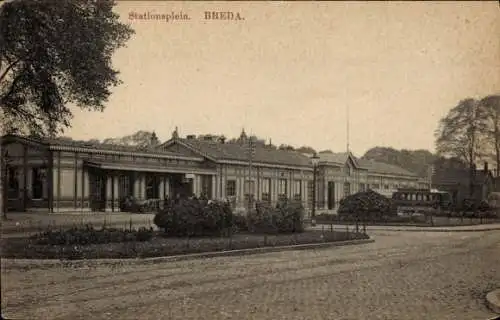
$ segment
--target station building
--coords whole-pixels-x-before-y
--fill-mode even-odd
[[[168,141],[154,148],[147,148],[89,143],[62,139],[36,139],[13,135],[3,136],[1,142],[7,173],[5,182],[8,210],[17,212],[34,211],[50,212],[119,211],[119,202],[123,197],[132,196],[139,200],[160,199],[203,195],[210,199],[229,199],[237,209],[244,209],[249,197],[274,204],[282,197],[301,200],[308,213],[312,207],[313,183],[313,173],[316,172],[316,202],[317,212],[335,213],[341,199],[350,194],[370,188],[376,190],[388,190],[400,187],[429,187],[418,176],[404,169],[383,163],[358,159],[350,153],[319,153],[320,158],[315,171],[309,155],[252,143],[243,131],[237,142],[228,142],[208,136],[201,140],[193,135],[180,137],[176,130]]]

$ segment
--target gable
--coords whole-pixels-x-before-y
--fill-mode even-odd
[[[353,160],[353,158],[349,155],[348,157],[345,165],[351,167],[349,168],[353,169],[357,167]]]
[[[172,141],[174,142],[162,144],[159,148],[163,151],[170,152],[178,154],[184,156],[196,157],[200,157],[201,153],[193,150],[175,141]]]
[[[7,153],[9,157],[22,157],[24,154],[24,145],[20,143],[14,142],[16,143],[10,143],[4,146],[3,147],[2,149],[6,150]]]
[[[8,157],[23,157],[26,147],[26,151],[29,156],[39,156],[44,155],[47,149],[45,145],[35,142],[29,139],[25,139],[15,136],[6,136],[2,138],[2,150],[6,150]]]

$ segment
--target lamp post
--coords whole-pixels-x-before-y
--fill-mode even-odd
[[[254,145],[252,137],[249,137],[248,140],[248,175],[247,188],[248,196],[247,207],[248,211],[252,210],[253,200],[254,191],[252,187],[252,163],[255,152],[255,145]]]
[[[319,162],[320,158],[317,154],[316,151],[311,158],[311,160],[313,167],[313,189],[312,202],[311,223],[312,226],[315,226],[315,222],[316,202],[316,191],[317,177],[316,179],[317,171],[317,166]]]

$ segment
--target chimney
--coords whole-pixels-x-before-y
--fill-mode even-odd
[[[485,161],[484,164],[484,173],[487,174],[489,170],[488,169],[488,162]]]

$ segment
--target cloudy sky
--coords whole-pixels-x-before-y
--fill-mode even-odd
[[[462,98],[477,97],[500,92],[500,8],[497,2],[367,2],[235,2],[202,2],[120,1],[116,8],[123,22],[130,24],[137,32],[124,48],[116,53],[114,63],[124,84],[114,89],[105,111],[92,113],[76,110],[72,128],[64,134],[79,139],[119,137],[141,130],[155,130],[161,140],[168,140],[176,125],[181,135],[211,133],[223,134],[229,137],[237,136],[243,127],[248,132],[264,138],[271,138],[274,144],[288,143],[296,146],[307,145],[319,149],[345,150],[347,108],[350,116],[350,147],[357,156],[375,146],[415,149],[419,148],[434,149],[434,131],[440,118]],[[191,20],[162,21],[130,19],[130,13],[186,14]],[[239,14],[244,20],[217,21],[205,19],[205,11],[231,11]]]

